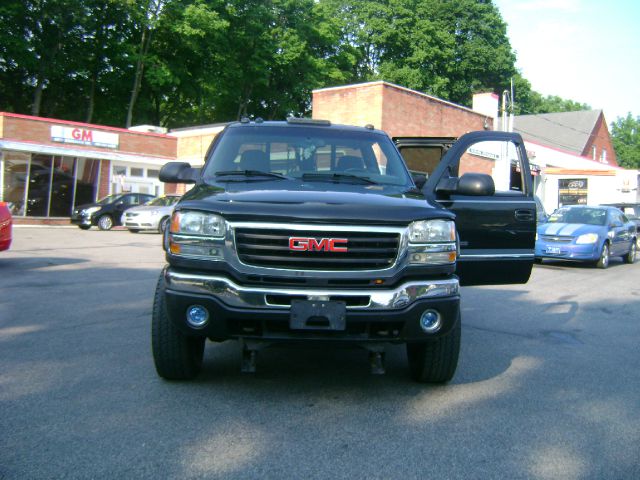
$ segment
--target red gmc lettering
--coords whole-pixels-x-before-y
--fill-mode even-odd
[[[289,249],[295,251],[320,251],[343,252],[347,252],[347,248],[346,245],[349,239],[342,239],[324,238],[320,239],[300,237],[289,237]]]

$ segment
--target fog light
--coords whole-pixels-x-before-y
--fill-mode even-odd
[[[420,326],[425,333],[433,333],[439,330],[442,324],[441,319],[441,315],[437,311],[433,310],[426,310],[422,315],[420,319]]]
[[[202,328],[208,322],[209,318],[209,314],[206,308],[202,306],[198,305],[193,305],[188,308],[186,316],[188,324],[195,328]]]

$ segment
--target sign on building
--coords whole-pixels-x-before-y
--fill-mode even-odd
[[[116,149],[119,145],[119,135],[115,133],[93,130],[77,127],[67,127],[58,125],[54,125],[50,127],[52,141],[57,142],[72,144]]]
[[[588,183],[588,179],[583,178],[581,179],[559,179],[558,190],[559,207],[567,205],[587,205]]]

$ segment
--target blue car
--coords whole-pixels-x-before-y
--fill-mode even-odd
[[[611,256],[621,256],[626,263],[634,263],[636,256],[636,227],[618,208],[602,206],[563,206],[549,217],[547,222],[539,225],[537,229],[535,248],[535,258],[539,263],[543,259],[551,259],[586,262],[590,262],[600,268],[608,268]]]

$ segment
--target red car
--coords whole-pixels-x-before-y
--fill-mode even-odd
[[[12,218],[8,206],[6,202],[0,202],[0,251],[9,249],[12,239]]]

